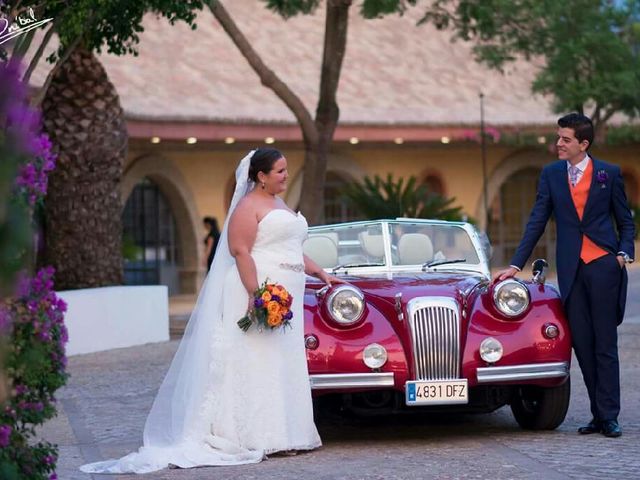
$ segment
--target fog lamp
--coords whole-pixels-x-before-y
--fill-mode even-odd
[[[547,338],[552,339],[556,338],[559,334],[559,330],[558,326],[552,323],[548,323],[543,326],[543,335]]]
[[[314,350],[318,348],[319,344],[319,340],[318,339],[315,335],[311,334],[310,334],[305,337],[305,345],[306,349],[310,350]]]
[[[387,361],[387,353],[386,349],[382,346],[376,343],[368,344],[363,351],[363,360],[366,366],[372,369],[378,369],[382,367]]]
[[[503,347],[501,343],[496,339],[492,337],[488,337],[481,342],[479,350],[480,355],[483,360],[488,363],[494,363],[498,361],[502,358],[503,354]]]

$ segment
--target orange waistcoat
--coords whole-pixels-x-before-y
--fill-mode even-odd
[[[580,180],[574,188],[569,181],[570,190],[573,202],[580,220],[582,220],[585,206],[587,202],[593,174],[593,162],[589,161],[588,165]],[[607,252],[598,246],[585,235],[583,234],[582,244],[580,256],[584,263],[588,263],[607,254]]]

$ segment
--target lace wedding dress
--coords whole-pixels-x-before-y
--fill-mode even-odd
[[[170,464],[185,468],[201,466],[232,465],[260,462],[268,453],[289,450],[307,450],[319,447],[321,442],[314,423],[309,379],[303,337],[303,299],[305,278],[303,261],[302,244],[307,235],[307,222],[301,214],[296,215],[287,210],[277,209],[271,211],[260,221],[252,253],[257,269],[258,280],[282,284],[293,295],[291,329],[258,332],[255,326],[245,333],[235,323],[246,313],[248,298],[235,265],[228,252],[227,229],[225,225],[217,254],[179,348],[155,400],[145,426],[143,446],[139,450],[120,459],[82,465],[81,470],[88,473],[145,473],[165,468]],[[237,188],[231,210],[251,186]],[[238,179],[246,178],[246,169],[241,161],[237,174]]]

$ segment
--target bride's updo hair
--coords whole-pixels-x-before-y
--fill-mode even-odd
[[[281,158],[283,158],[283,154],[279,150],[271,148],[258,148],[254,153],[251,158],[248,176],[250,180],[257,183],[258,181],[257,176],[260,171],[267,174],[272,170],[274,164]]]

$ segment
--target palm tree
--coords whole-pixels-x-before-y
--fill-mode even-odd
[[[395,181],[392,174],[388,174],[385,180],[376,174],[373,178],[365,177],[362,183],[356,182],[349,184],[345,189],[344,193],[364,217],[369,219],[405,217],[410,218],[426,218],[448,220],[461,220],[463,216],[461,207],[452,205],[456,198],[446,198],[436,193],[429,191],[426,185],[416,185],[417,181],[414,176],[409,177],[405,185],[403,177]]]
[[[59,150],[56,169],[50,177],[48,194],[45,205],[46,218],[45,233],[46,240],[45,261],[56,268],[56,285],[58,289],[83,288],[120,284],[123,280],[121,246],[122,229],[120,184],[127,145],[126,125],[118,96],[104,69],[93,53],[78,45],[61,64],[53,76],[42,103],[45,130]]]

